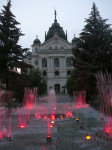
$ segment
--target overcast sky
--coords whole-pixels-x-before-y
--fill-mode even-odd
[[[68,30],[67,31],[68,36],[68,40],[70,43],[75,34],[77,37],[83,28],[85,24],[85,18],[88,18],[94,1],[96,5],[97,6],[101,16],[104,19],[110,19],[106,22],[109,24],[112,24],[112,0],[62,0],[12,0],[12,5],[11,9],[12,13],[16,16],[16,20],[22,24],[17,27],[21,28],[22,32],[22,33],[26,34],[24,36],[20,37],[19,44],[24,48],[30,48],[33,43],[33,42],[37,34],[42,44],[44,42],[45,38],[45,31],[47,32],[49,28],[52,24],[54,21],[55,16],[54,15],[54,6],[57,12],[57,20],[61,27],[63,27],[64,31]],[[0,13],[2,8],[3,10],[3,5],[7,5],[7,0],[0,0]]]

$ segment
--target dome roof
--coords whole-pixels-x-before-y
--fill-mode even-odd
[[[56,21],[58,20],[54,20],[54,24],[53,22],[52,27],[56,26],[60,27],[60,24]]]
[[[80,40],[80,39],[75,37],[75,34],[74,37],[71,42],[73,43],[71,44],[76,44],[81,41]]]
[[[37,38],[33,41],[33,45],[37,44],[41,44],[40,40]]]
[[[77,40],[75,36],[72,40],[72,44],[76,44],[77,42]]]
[[[67,35],[65,35],[65,33],[62,27],[59,26],[61,25],[57,22],[56,17],[54,21],[54,22],[50,28],[49,29],[47,33],[47,35],[45,35],[45,41],[49,40],[50,39],[54,36],[55,33],[57,33],[59,37],[67,41]]]

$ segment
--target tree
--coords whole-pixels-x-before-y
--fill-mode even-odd
[[[46,92],[47,88],[47,84],[46,80],[42,75],[39,69],[30,69],[30,70],[26,72],[27,71],[22,72],[22,74],[27,74],[29,78],[29,82],[28,86],[32,88],[35,87],[39,88],[38,89],[38,93],[39,95],[47,93]]]
[[[112,29],[110,28],[110,24],[106,24],[107,19],[102,19],[96,6],[95,3],[93,3],[92,10],[88,19],[85,19],[86,25],[85,25],[83,30],[80,34],[79,38],[77,38],[77,42],[75,47],[72,49],[74,57],[73,60],[73,66],[78,69],[78,77],[77,77],[75,85],[80,89],[78,90],[83,90],[87,91],[88,94],[93,94],[97,93],[96,85],[97,79],[96,81],[95,73],[102,70],[104,73],[107,69],[108,72],[112,74],[112,33],[111,35]]]
[[[20,36],[24,36],[23,35],[20,28],[17,28],[17,25],[21,24],[15,20],[15,16],[12,14],[11,9],[11,0],[8,0],[7,5],[2,7],[4,8],[0,14],[0,79],[4,79],[3,80],[6,84],[6,88],[8,91],[15,81],[12,79],[14,79],[20,83],[24,83],[23,81],[27,82],[26,81],[26,77],[23,77],[23,75],[19,74],[16,72],[17,68],[25,69],[27,67],[31,67],[31,66],[22,62],[23,58],[25,58],[24,53],[29,49],[25,48],[23,49],[18,43]],[[11,87],[14,88],[14,86]]]
[[[66,86],[65,84],[68,94],[71,95],[73,95],[73,91],[77,91],[78,90],[76,86],[75,85],[77,74],[77,72],[78,74],[77,69],[73,69],[71,73],[70,78],[69,76],[66,82]],[[74,76],[75,74],[75,78]]]
[[[12,91],[6,91],[2,93],[1,96],[1,102],[3,102],[7,103],[7,106],[9,110],[9,114],[10,112],[10,108],[12,107],[12,103],[13,93]]]

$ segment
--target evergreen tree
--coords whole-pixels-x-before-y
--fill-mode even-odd
[[[32,87],[37,87],[38,89],[38,93],[39,95],[44,94],[47,92],[47,84],[46,80],[42,75],[42,74],[39,69],[32,69],[28,72],[29,80],[30,78],[29,82],[29,86]]]
[[[66,86],[67,92],[69,95],[73,95],[73,91],[78,91],[77,87],[75,86],[76,78],[78,73],[77,69],[73,69],[70,75],[71,76],[67,78],[65,88]]]
[[[96,79],[95,74],[96,72],[101,70],[105,73],[106,70],[110,73],[112,74],[112,33],[111,35],[112,29],[110,28],[110,24],[106,24],[107,19],[102,19],[96,6],[95,3],[93,3],[92,10],[88,19],[85,19],[86,24],[84,27],[84,28],[80,34],[79,38],[77,38],[77,43],[75,47],[73,47],[73,56],[74,54],[73,62],[73,66],[78,69],[78,74],[76,78],[75,87],[76,85],[79,90],[86,90],[90,95],[90,93],[93,94],[97,92],[96,87]]]
[[[26,64],[22,62],[23,58],[25,57],[24,54],[28,49],[27,48],[23,49],[18,43],[20,36],[24,36],[23,35],[20,28],[17,28],[17,25],[21,24],[20,23],[16,21],[15,17],[11,11],[11,0],[8,0],[7,5],[2,7],[4,8],[0,14],[0,79],[2,79],[3,78],[6,84],[6,89],[9,89],[9,87],[13,81],[14,78],[20,80],[19,83],[22,79],[22,83],[26,78],[19,74],[13,71],[19,68],[23,69],[27,67],[31,67],[31,66]]]

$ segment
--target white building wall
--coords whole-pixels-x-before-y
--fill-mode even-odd
[[[53,89],[55,84],[59,84],[60,86],[60,94],[62,91],[62,87],[65,86],[67,78],[67,70],[71,70],[73,68],[71,67],[66,67],[66,59],[72,57],[71,43],[68,42],[62,39],[57,36],[57,41],[55,41],[55,37],[41,44],[40,46],[36,45],[32,45],[32,66],[33,64],[35,68],[38,68],[38,66],[40,70],[43,74],[43,71],[46,71],[47,73],[47,92],[49,92],[51,86]],[[47,59],[47,67],[42,67],[42,59],[45,58]],[[59,59],[59,67],[54,67],[54,59],[57,58]],[[55,75],[55,71],[59,71],[59,76],[57,76]],[[35,48],[38,47],[38,54],[36,53],[35,55]],[[35,61],[37,60],[38,61],[38,65],[35,65]],[[58,47],[58,49],[56,50],[53,48]]]

